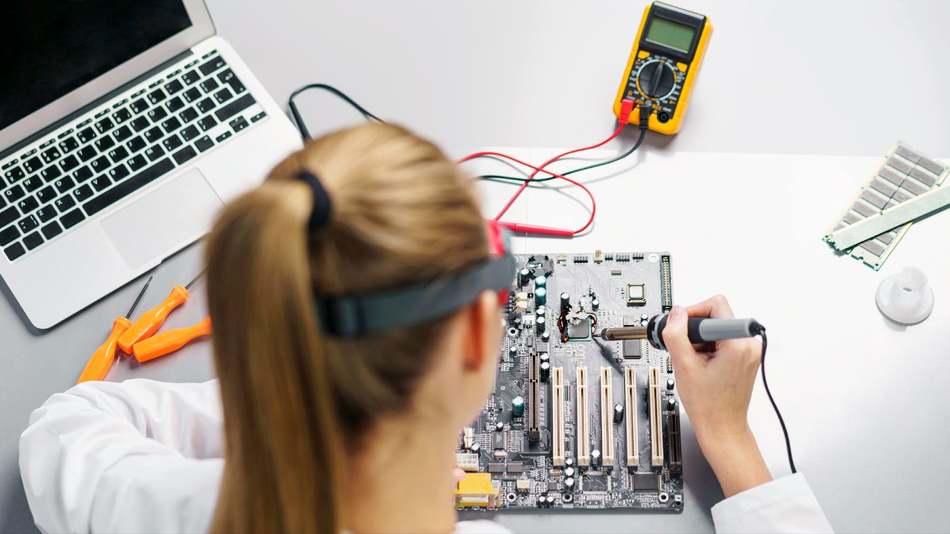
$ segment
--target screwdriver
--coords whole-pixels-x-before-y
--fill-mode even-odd
[[[693,317],[688,319],[688,339],[695,344],[699,344],[730,339],[735,339],[753,337],[763,332],[765,328],[754,319],[726,319]],[[651,317],[646,326],[640,326],[605,328],[599,334],[604,340],[613,341],[647,339],[653,347],[662,350],[667,350],[662,337],[662,333],[667,323],[668,313]]]
[[[133,347],[134,357],[140,362],[149,361],[177,350],[195,338],[211,334],[211,322],[210,317],[206,317],[203,321],[193,326],[160,333],[136,343]]]
[[[126,316],[118,318],[114,321],[112,331],[106,341],[95,351],[82,372],[77,384],[88,381],[99,381],[103,380],[113,362],[117,347],[118,339],[131,325],[129,318],[145,293],[153,277],[149,278],[135,300]]]
[[[169,296],[158,306],[142,314],[119,338],[119,347],[128,354],[133,354],[133,346],[138,342],[154,334],[161,326],[169,313],[188,299],[190,287],[204,275],[205,271],[203,269],[187,286],[177,286],[173,288]]]

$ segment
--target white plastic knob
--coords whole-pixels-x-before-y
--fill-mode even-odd
[[[887,276],[878,287],[876,295],[876,302],[879,309],[884,315],[895,322],[907,325],[917,324],[925,320],[932,312],[934,305],[934,295],[925,275],[921,270],[915,267],[905,267],[901,272]]]

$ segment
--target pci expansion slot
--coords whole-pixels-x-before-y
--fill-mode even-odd
[[[606,468],[614,465],[614,444],[612,403],[612,382],[611,369],[607,367],[601,367],[601,423],[602,451],[603,466]]]
[[[577,444],[578,466],[590,466],[590,442],[589,423],[590,417],[588,395],[587,369],[584,367],[577,367],[576,387],[577,393],[577,419],[576,423],[577,435]]]
[[[632,467],[636,469],[639,464],[639,445],[637,425],[638,425],[638,420],[636,400],[636,382],[635,369],[631,367],[624,368],[625,374],[625,378],[626,424],[626,441],[628,449],[627,454],[627,466]]]
[[[662,427],[662,410],[661,395],[659,383],[659,367],[650,367],[649,386],[650,409],[651,421],[651,441],[652,467],[663,466],[664,462],[664,450]]]

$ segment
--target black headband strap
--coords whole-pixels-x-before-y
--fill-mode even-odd
[[[296,178],[308,184],[312,191],[314,204],[308,224],[308,229],[311,234],[316,232],[327,226],[330,220],[332,209],[332,205],[331,200],[327,192],[318,179],[314,174],[306,170],[302,170],[297,174]]]

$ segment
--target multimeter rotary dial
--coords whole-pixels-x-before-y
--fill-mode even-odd
[[[676,74],[671,65],[658,59],[654,59],[644,63],[637,73],[637,85],[640,92],[646,97],[661,100],[669,96],[675,88],[676,82]]]

